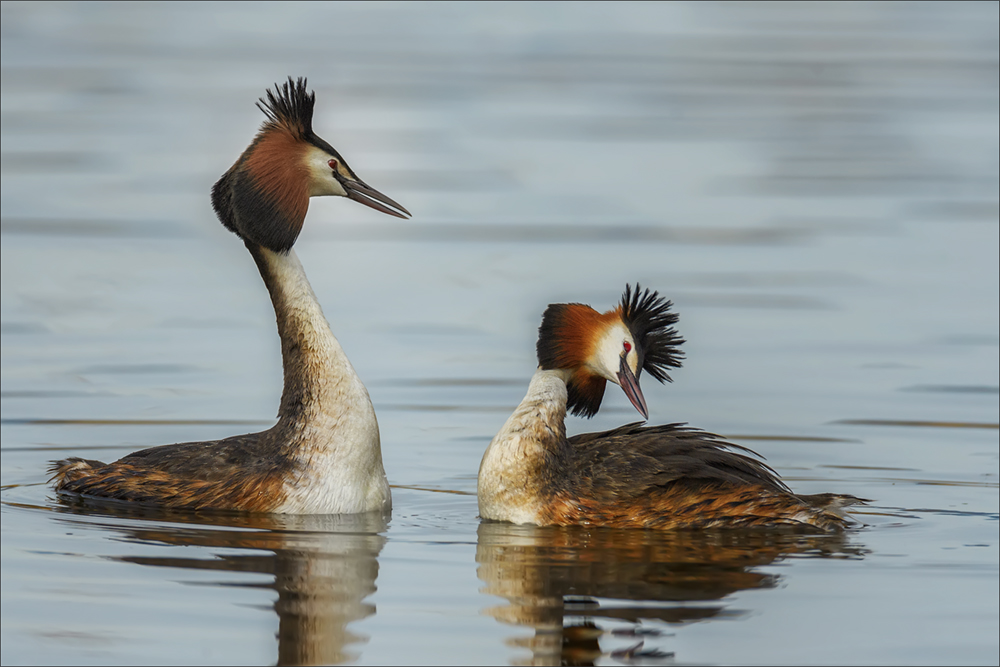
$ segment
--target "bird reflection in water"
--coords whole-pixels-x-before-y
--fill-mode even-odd
[[[348,625],[375,614],[375,606],[364,600],[375,592],[379,554],[384,544],[389,513],[374,512],[348,515],[286,515],[238,513],[205,513],[138,507],[125,503],[63,498],[56,508],[65,513],[85,515],[87,519],[61,516],[60,520],[107,530],[124,536],[127,540],[176,546],[194,546],[208,549],[247,550],[246,555],[227,553],[210,558],[111,556],[114,560],[150,566],[267,574],[275,576],[272,586],[279,596],[273,607],[279,617],[277,665],[337,664],[356,660],[360,653],[353,645],[364,643],[368,638],[350,631]],[[145,521],[143,526],[122,524],[121,519]],[[115,522],[94,522],[100,516],[114,518]]]
[[[748,612],[731,608],[724,598],[743,590],[775,587],[782,577],[760,569],[788,558],[862,558],[868,551],[851,542],[851,534],[801,534],[773,530],[683,531],[652,531],[575,527],[542,527],[485,521],[479,526],[477,552],[478,576],[485,584],[482,592],[507,599],[508,604],[491,607],[484,612],[504,623],[534,628],[534,637],[510,639],[510,644],[531,650],[531,658],[519,664],[586,665],[606,656],[623,663],[672,661],[664,625],[738,617]],[[615,651],[602,650],[601,639],[619,646]]]

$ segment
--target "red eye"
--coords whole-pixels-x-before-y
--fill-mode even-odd
[[[623,344],[624,351],[627,353],[631,351],[632,347],[630,343],[626,341]]]
[[[331,159],[328,161],[328,165],[332,170],[336,171],[338,166],[338,161],[335,159]]]

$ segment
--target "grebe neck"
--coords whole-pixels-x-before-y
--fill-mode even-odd
[[[330,328],[294,249],[283,252],[275,252],[247,241],[247,246],[256,262],[273,303],[281,345],[283,368],[283,389],[278,415],[280,421],[311,421],[321,413],[334,414],[340,412],[345,404],[371,405],[367,391]]]
[[[552,477],[560,475],[565,468],[568,444],[566,439],[565,422],[567,399],[567,381],[572,373],[565,370],[543,370],[539,368],[533,376],[526,395],[487,448],[481,463],[478,481],[479,510],[481,518],[508,521],[516,523],[533,523],[543,507],[541,490],[548,486]]]
[[[545,370],[538,368],[532,378],[525,396],[492,442],[497,443],[516,437],[527,436],[546,449],[560,450],[565,441],[565,422],[567,403],[567,382],[573,373],[565,370]]]
[[[276,252],[249,242],[247,246],[256,261],[274,306],[282,351],[284,383],[277,424],[271,430],[296,462],[296,472],[286,480],[286,500],[276,511],[286,513],[351,513],[390,509],[390,492],[383,466],[378,425],[369,394],[331,330],[294,251]]]

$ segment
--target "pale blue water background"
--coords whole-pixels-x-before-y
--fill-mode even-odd
[[[870,4],[49,4],[2,4],[2,625],[0,655],[4,664],[256,664],[351,661],[362,664],[620,664],[641,638],[647,663],[998,664],[998,577],[998,12],[996,3]],[[344,200],[314,200],[297,248],[325,313],[374,398],[395,505],[391,520],[325,517],[214,522],[205,517],[93,511],[62,505],[44,484],[47,461],[72,454],[109,460],[141,447],[255,431],[272,423],[281,389],[280,357],[270,304],[250,256],[210,212],[208,189],[248,143],[262,118],[253,101],[287,75],[307,75],[318,96],[315,130],[340,150],[360,176],[413,211],[413,221],[397,221]],[[584,301],[606,310],[630,280],[658,289],[675,301],[688,358],[670,386],[644,385],[653,423],[684,420],[753,447],[802,493],[833,491],[873,498],[861,528],[841,538],[793,538],[776,535],[671,535],[479,525],[474,492],[481,451],[522,396],[534,367],[533,344],[540,313],[550,301]],[[570,432],[609,428],[638,418],[620,392],[610,392],[597,419],[569,421]]]

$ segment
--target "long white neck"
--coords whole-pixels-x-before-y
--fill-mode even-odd
[[[480,516],[485,519],[503,520],[518,523],[535,523],[539,512],[543,509],[539,503],[539,493],[546,485],[551,475],[558,474],[566,445],[565,425],[568,371],[537,369],[530,383],[527,394],[491,442],[484,454],[479,471],[478,490]]]
[[[270,294],[275,311],[282,352],[284,384],[276,428],[285,433],[300,464],[300,477],[289,481],[291,506],[283,510],[299,513],[353,513],[389,507],[389,492],[382,461],[378,425],[369,394],[331,330],[294,250],[283,253],[274,252],[252,243],[247,243]]]

